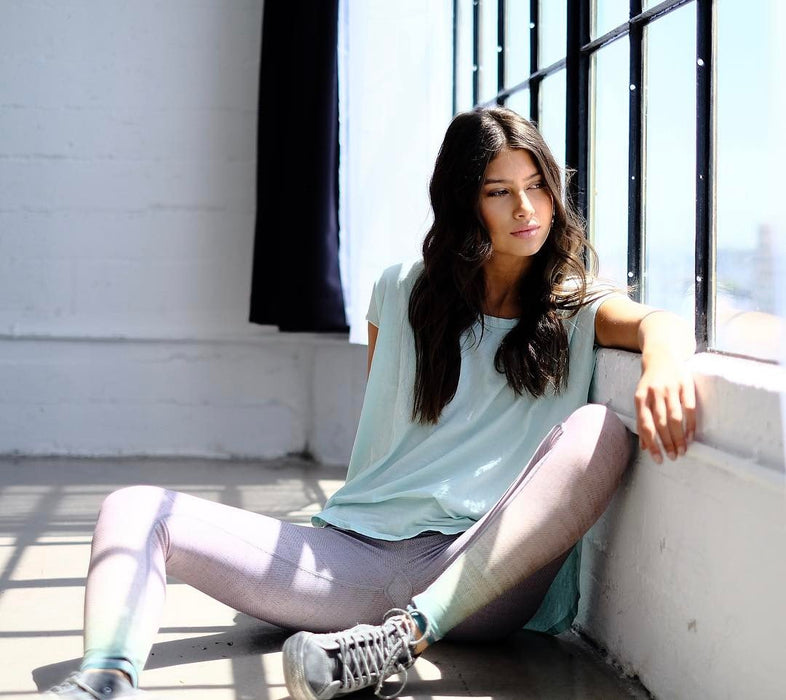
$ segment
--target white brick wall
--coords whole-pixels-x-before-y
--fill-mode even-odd
[[[224,457],[271,457],[308,450],[325,463],[346,464],[362,400],[365,369],[365,347],[347,345],[346,340],[277,334],[259,338],[170,341],[166,340],[85,340],[23,339],[0,341],[0,452],[39,455],[66,454],[93,455],[198,455]]]
[[[187,336],[196,328],[203,332],[245,329],[253,247],[257,99],[262,0],[137,2],[122,3],[97,0],[64,2],[5,2],[0,31],[0,333],[16,335]]]
[[[348,348],[344,339],[284,335],[248,323],[255,212],[256,131],[262,0],[135,0],[131,3],[100,0],[3,2],[0,34],[0,453],[51,454],[163,454],[271,456],[307,449],[328,462],[345,462],[350,451],[364,379],[365,348]]]

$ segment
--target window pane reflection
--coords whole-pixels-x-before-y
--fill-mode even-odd
[[[646,303],[678,313],[693,323],[695,224],[695,92],[695,5],[689,4],[654,21],[646,31],[647,60],[646,91],[646,191],[644,299]]]
[[[529,2],[520,1],[506,3],[505,8],[505,86],[510,87],[519,83],[526,79],[530,73],[530,24]]]
[[[530,115],[530,91],[527,89],[523,89],[509,96],[506,101],[505,106],[522,116],[529,119]]]
[[[480,58],[479,73],[479,102],[485,102],[494,98],[498,92],[498,0],[480,0],[479,54]]]
[[[540,25],[538,29],[538,68],[543,68],[566,56],[567,16],[567,3],[553,0],[541,0],[539,6],[539,17]]]
[[[540,117],[538,126],[558,164],[564,168],[566,156],[566,134],[565,129],[566,107],[566,71],[563,69],[545,78],[541,84],[539,93],[540,103]]]
[[[590,171],[589,185],[590,195],[589,227],[591,240],[600,257],[600,275],[622,286],[627,286],[627,234],[628,160],[629,46],[623,37],[593,54],[591,66],[591,83],[592,89]]]
[[[597,38],[628,21],[630,5],[629,0],[595,0],[593,4],[593,10],[591,18],[591,38]]]
[[[776,141],[775,106],[783,97],[783,79],[777,75],[771,58],[775,50],[775,0],[751,3],[742,14],[737,3],[719,0],[717,10],[716,171],[716,267],[714,348],[769,359],[779,359],[779,347],[783,347],[783,320],[776,317],[776,292],[785,282],[777,277],[775,269],[778,259],[776,233],[776,209],[783,203],[765,195],[762,184],[779,178],[783,163],[776,164],[773,145]]]

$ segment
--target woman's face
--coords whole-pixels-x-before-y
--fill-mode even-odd
[[[506,149],[489,162],[480,191],[479,215],[490,236],[492,248],[492,262],[503,263],[513,263],[525,269],[529,264],[529,259],[539,251],[546,241],[550,229],[553,210],[552,199],[534,159],[528,151],[519,149]]]

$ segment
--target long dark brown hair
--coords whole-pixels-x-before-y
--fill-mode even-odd
[[[413,419],[423,423],[436,423],[444,408],[456,394],[460,371],[462,334],[480,320],[482,334],[485,291],[484,263],[492,256],[491,239],[478,214],[480,194],[487,166],[503,149],[524,149],[532,156],[554,204],[554,220],[547,240],[518,284],[518,298],[521,314],[516,326],[508,332],[496,352],[495,366],[516,393],[542,396],[549,389],[558,392],[565,386],[568,375],[568,336],[561,320],[576,313],[588,300],[585,254],[593,273],[596,267],[594,252],[585,237],[583,223],[571,205],[563,203],[562,172],[535,125],[514,112],[501,108],[475,110],[457,115],[450,124],[438,155],[430,185],[430,199],[435,218],[423,244],[424,269],[414,285],[409,302],[408,317],[414,332],[416,357]]]

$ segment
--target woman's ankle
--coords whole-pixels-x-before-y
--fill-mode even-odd
[[[428,620],[421,612],[410,607],[408,613],[405,617],[412,633],[412,638],[415,642],[412,648],[415,655],[419,655],[434,642],[429,634],[430,626]]]
[[[423,636],[420,640],[418,640],[413,648],[413,653],[417,656],[421,655],[431,644],[427,637]]]
[[[101,674],[110,673],[123,679],[133,686],[133,680],[128,673],[118,669],[112,668],[90,668],[81,670],[81,673],[87,676],[94,674]]]
[[[138,685],[139,679],[137,666],[127,657],[120,655],[108,654],[95,650],[86,652],[82,662],[80,671],[88,671],[92,670],[103,671],[111,671],[120,673],[123,680],[128,682],[135,689]]]

